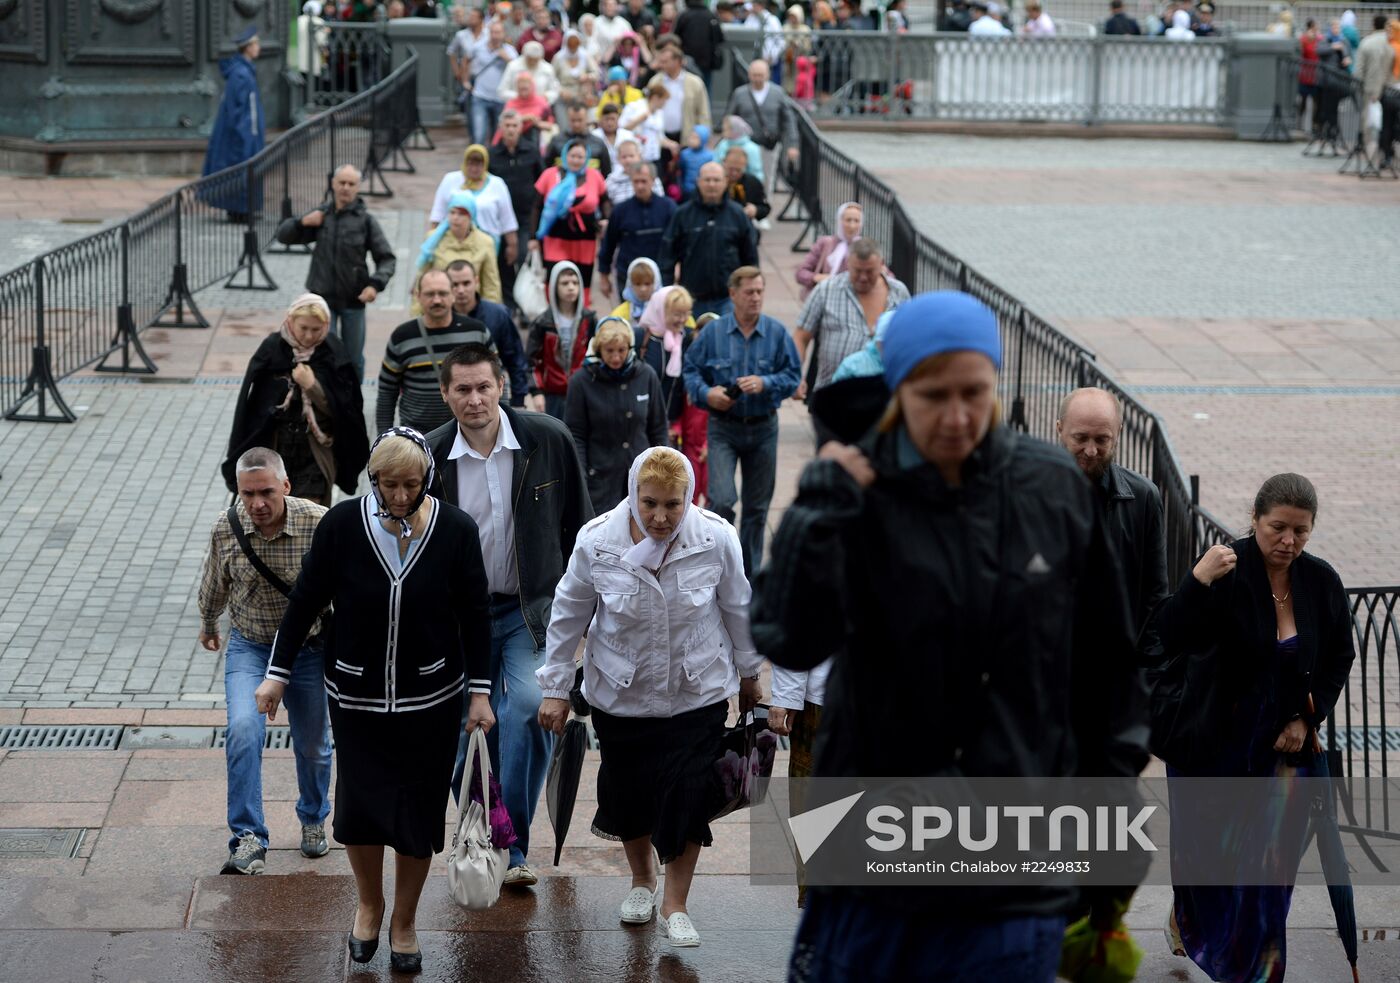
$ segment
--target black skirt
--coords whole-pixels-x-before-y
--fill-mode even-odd
[[[709,820],[719,808],[719,785],[715,770],[729,704],[725,701],[667,718],[614,716],[594,707],[592,715],[601,750],[597,792],[599,804],[591,830],[603,838],[626,841],[649,835],[664,865],[682,854],[688,843],[712,846]]]
[[[330,721],[335,742],[337,773],[332,835],[342,845],[386,845],[409,857],[428,858],[444,849],[446,808],[461,726],[462,698],[460,694],[432,707],[411,712],[381,713],[343,709],[334,698],[329,700]]]

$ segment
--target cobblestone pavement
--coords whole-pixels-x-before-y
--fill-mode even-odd
[[[1312,547],[1355,585],[1393,584],[1400,580],[1400,285],[1393,269],[1400,250],[1400,197],[1394,185],[1339,176],[1333,163],[1301,157],[1299,146],[1220,141],[1019,139],[836,132],[833,142],[896,187],[915,221],[931,237],[1087,345],[1143,402],[1162,416],[1184,469],[1202,477],[1202,503],[1231,525],[1244,527],[1254,491],[1267,475],[1289,470],[1306,474],[1318,484],[1322,509]]]

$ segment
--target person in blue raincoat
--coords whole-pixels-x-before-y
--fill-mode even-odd
[[[249,26],[234,39],[240,54],[220,61],[220,69],[225,79],[224,92],[212,130],[202,173],[206,176],[247,160],[262,150],[265,142],[265,120],[258,87],[255,65],[260,53],[260,42],[254,27]],[[240,177],[205,188],[200,197],[210,204],[227,212],[231,221],[243,221],[260,207],[260,189],[247,190],[245,177]]]

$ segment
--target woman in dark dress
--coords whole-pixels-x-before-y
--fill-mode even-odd
[[[390,920],[391,964],[395,970],[412,972],[422,968],[415,927],[416,906],[434,854],[443,851],[447,800],[461,725],[463,692],[471,694],[466,730],[492,726],[489,661],[491,637],[487,584],[477,529],[469,515],[425,495],[433,477],[432,458],[424,438],[414,430],[397,427],[376,439],[368,467],[373,494],[340,503],[329,511],[318,526],[275,641],[266,679],[257,690],[258,709],[273,719],[303,640],[321,611],[335,604],[325,655],[325,679],[338,764],[332,835],[344,845],[356,879],[359,903],[348,945],[352,960],[366,963],[375,953],[385,905],[381,883],[384,846],[396,851],[394,905]]]
[[[649,446],[667,445],[668,427],[661,383],[651,368],[638,360],[632,349],[633,331],[625,320],[610,316],[601,322],[583,364],[569,382],[564,421],[573,436],[584,471],[595,514],[606,513],[626,497],[628,472],[637,454]]]
[[[292,486],[291,495],[329,506],[334,484],[352,495],[369,452],[363,413],[363,399],[354,364],[339,339],[329,334],[330,310],[321,296],[307,293],[294,300],[279,331],[265,338],[249,362],[237,403],[223,474],[230,491],[236,490],[235,463],[244,451],[260,446],[272,448],[282,456]]]
[[[1162,719],[1162,696],[1179,669],[1185,679],[1180,713],[1199,721],[1190,738],[1166,742],[1154,727],[1154,750],[1168,762],[1168,777],[1321,778],[1329,773],[1315,737],[1346,683],[1354,657],[1350,611],[1340,578],[1326,562],[1304,552],[1318,512],[1314,485],[1299,474],[1280,474],[1267,479],[1256,495],[1250,536],[1208,550],[1157,614],[1168,662],[1154,691],[1154,719]],[[1308,795],[1282,795],[1249,816],[1225,817],[1174,781],[1170,784],[1174,902],[1166,932],[1173,953],[1188,956],[1214,979],[1231,983],[1276,983],[1285,977],[1285,928],[1294,878],[1306,843],[1310,804]],[[1271,885],[1199,886],[1180,882],[1182,870],[1217,870],[1220,863],[1232,863],[1240,873],[1274,871]]]

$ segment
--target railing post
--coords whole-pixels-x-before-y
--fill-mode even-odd
[[[1190,502],[1193,508],[1199,508],[1200,496],[1200,480],[1199,475],[1193,474],[1189,476],[1190,494]]]
[[[1023,385],[1024,381],[1025,351],[1027,337],[1029,333],[1029,313],[1022,305],[1017,322],[1018,333],[1016,349],[1016,365],[1014,391],[1010,415],[1010,425],[1024,432],[1028,430],[1028,422],[1026,417]]]
[[[35,330],[31,369],[19,399],[5,414],[5,418],[12,421],[31,422],[73,423],[77,416],[68,406],[58,390],[52,364],[52,357],[46,341],[44,279],[45,281],[45,260],[41,257],[34,261],[34,308]],[[31,398],[37,399],[38,413],[22,413],[21,408]],[[50,398],[54,401],[56,414],[51,414],[47,405]]]
[[[120,248],[121,254],[121,298],[117,311],[117,328],[110,349],[93,371],[99,372],[128,372],[154,375],[158,370],[145,350],[134,325],[130,295],[130,228],[127,222],[121,226]],[[106,365],[106,359],[119,350],[121,351],[121,363],[119,367]],[[142,365],[132,367],[131,352],[133,347]]]
[[[283,187],[284,191],[280,208],[280,219],[284,222],[294,216],[294,212],[291,197],[292,189],[291,185],[290,156],[288,149],[284,146],[281,151]],[[269,247],[267,252],[280,254],[287,253],[308,253],[312,251],[309,245],[303,244],[292,246],[282,245]]]
[[[255,176],[255,158],[245,166],[245,187],[248,197],[245,203],[249,209],[247,216],[247,226],[244,232],[244,245],[236,267],[224,285],[224,289],[241,290],[257,290],[272,291],[277,289],[277,285],[266,268],[261,258],[256,228],[256,214],[254,210],[253,191]],[[247,284],[235,284],[234,281],[245,269],[247,272]],[[265,282],[261,285],[255,282],[256,273],[261,274]]]
[[[183,195],[179,190],[173,193],[174,203],[173,221],[174,243],[174,262],[171,281],[168,287],[166,296],[150,325],[170,328],[208,328],[210,324],[195,303],[189,283],[188,268],[185,261],[182,225]],[[161,321],[162,317],[173,309],[174,321]],[[187,304],[194,321],[187,321],[183,311]]]
[[[1100,121],[1102,98],[1103,72],[1103,64],[1106,36],[1100,33],[1090,38],[1091,48],[1093,54],[1090,67],[1091,72],[1090,81],[1090,100],[1088,116],[1086,125],[1093,126],[1098,125]]]

